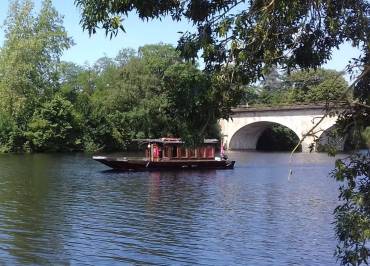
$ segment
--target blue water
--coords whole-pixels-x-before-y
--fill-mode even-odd
[[[337,183],[328,176],[334,164],[334,159],[324,154],[296,154],[291,162],[287,153],[234,152],[228,156],[237,161],[235,170],[134,173],[117,173],[81,154],[70,154],[0,155],[0,265],[162,265],[337,265],[333,255],[336,244],[333,228],[333,210],[337,204]]]

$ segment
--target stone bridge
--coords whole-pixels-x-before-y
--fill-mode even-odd
[[[224,137],[224,142],[227,149],[236,150],[255,149],[260,136],[268,128],[276,124],[284,126],[292,130],[302,142],[302,152],[310,152],[310,146],[314,144],[314,151],[316,151],[315,137],[323,144],[328,143],[328,133],[334,126],[338,117],[336,116],[326,116],[323,120],[315,129],[312,135],[306,135],[320,120],[326,112],[324,105],[296,105],[294,106],[264,107],[240,107],[233,109],[233,114],[229,120],[221,120],[220,123],[222,133]],[[336,148],[343,151],[344,141],[340,140],[337,140]]]

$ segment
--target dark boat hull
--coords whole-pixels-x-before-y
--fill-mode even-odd
[[[156,161],[140,160],[120,158],[110,157],[94,156],[93,159],[110,167],[116,170],[125,171],[140,171],[163,170],[175,170],[198,169],[233,169],[235,161],[223,160],[181,160]]]

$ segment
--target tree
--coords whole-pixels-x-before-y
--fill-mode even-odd
[[[319,68],[315,70],[311,69],[300,71],[294,71],[289,74],[280,75],[279,87],[272,89],[263,82],[260,86],[248,87],[246,98],[252,98],[254,104],[271,104],[276,105],[287,104],[320,103],[333,102],[340,98],[344,100],[351,99],[352,95],[351,91],[348,91],[348,85],[346,81],[340,73],[334,70],[330,70]]]
[[[155,138],[165,136],[176,136],[194,126],[193,122],[204,128],[202,135],[217,134],[215,119],[199,120],[198,112],[212,111],[217,108],[212,107],[207,100],[211,95],[204,94],[209,92],[208,86],[220,85],[212,82],[212,77],[202,72],[193,64],[183,62],[175,48],[168,44],[143,45],[136,54],[129,50],[124,50],[119,53],[119,60],[106,57],[99,59],[92,67],[88,66],[81,68],[69,63],[63,63],[61,79],[61,94],[73,103],[75,110],[84,122],[82,142],[85,150],[94,150],[102,148],[108,150],[114,150],[127,147],[128,142],[134,138]],[[184,99],[173,84],[181,84],[181,88],[188,93],[188,100],[193,102],[194,110],[189,114],[185,112],[175,112],[184,103]],[[206,83],[198,82],[189,77],[197,77]],[[202,101],[197,100],[197,95],[202,95]],[[191,115],[192,120],[186,119],[187,115]],[[218,98],[223,95],[215,94]],[[193,76],[188,75],[193,72]]]
[[[245,103],[248,105],[252,105],[261,103],[260,102],[260,94],[261,90],[260,86],[246,86],[244,90],[245,94],[244,96],[245,100]]]
[[[178,55],[172,46],[159,44],[142,46],[134,57],[131,53],[129,60],[121,67],[114,71],[106,70],[99,78],[96,91],[93,96],[101,105],[107,114],[112,128],[112,136],[121,147],[132,138],[152,137],[158,137],[168,134],[169,126],[164,109],[166,105],[166,97],[163,90],[163,75],[166,70],[171,64],[179,59]],[[106,79],[106,83],[100,81]]]
[[[257,150],[272,151],[280,150],[281,151],[289,151],[293,150],[295,146],[299,143],[299,139],[297,135],[291,130],[286,127],[277,124],[271,126],[273,127],[268,128],[262,132],[260,137],[258,140],[256,147]]]
[[[329,60],[334,49],[347,40],[362,51],[362,55],[347,66],[350,73],[360,73],[350,88],[353,89],[353,100],[350,98],[346,110],[340,114],[339,125],[343,132],[350,130],[360,132],[370,125],[370,14],[370,3],[366,0],[328,0],[318,1],[314,0],[300,1],[283,0],[279,1],[271,0],[229,1],[191,0],[178,1],[166,0],[158,2],[153,0],[147,1],[121,0],[108,1],[94,0],[74,0],[82,11],[82,26],[92,34],[101,26],[112,37],[124,28],[122,22],[127,15],[135,11],[142,20],[157,19],[169,15],[175,20],[186,19],[192,21],[197,28],[196,33],[186,32],[179,40],[178,47],[183,57],[193,61],[200,52],[205,61],[205,70],[219,76],[232,87],[236,83],[250,84],[260,79],[271,66],[277,65],[289,72],[297,68],[301,69],[318,68]],[[345,243],[358,243],[354,235],[345,233],[349,226],[361,233],[365,233],[361,243],[368,242],[370,237],[366,232],[369,228],[368,224],[363,225],[359,220],[352,217],[351,212],[356,211],[368,219],[370,212],[368,208],[362,208],[360,202],[351,199],[342,213],[336,208],[336,217],[337,235],[340,242],[338,246],[338,254],[343,264],[357,264],[365,262],[370,253],[369,248],[365,245],[349,245]],[[339,180],[346,181],[350,194],[361,189],[361,196],[368,197],[370,192],[369,172],[362,168],[368,161],[370,153],[363,157],[353,157],[343,164],[337,162],[335,174]],[[346,175],[341,166],[350,171],[351,175]],[[340,96],[334,103],[343,100],[346,96]],[[221,103],[221,108],[231,108]],[[365,188],[356,186],[361,183]],[[340,198],[346,200],[341,193]]]
[[[29,130],[25,134],[31,146],[32,150],[37,151],[63,151],[78,150],[81,143],[78,127],[79,123],[78,118],[74,111],[73,106],[69,101],[58,95],[56,95],[51,101],[43,104],[42,107],[35,112],[28,126]]]
[[[13,150],[14,144],[14,135],[15,129],[16,127],[13,119],[7,114],[1,111],[0,116],[0,152],[8,152]]]
[[[369,183],[370,169],[370,159],[368,155],[362,155],[358,154],[347,160],[337,160],[336,164],[336,168],[333,174],[336,179],[342,183],[339,189],[339,198],[344,202],[335,209],[336,227],[336,234],[340,242],[337,249],[336,254],[341,260],[342,264],[349,265],[353,265],[368,264],[369,250],[367,243],[370,237],[370,220],[369,216],[370,210],[370,187]]]
[[[272,66],[268,71],[266,75],[264,75],[264,79],[262,81],[262,86],[263,86],[265,90],[272,91],[279,89],[282,86],[281,75],[280,75],[276,66]]]
[[[91,96],[96,108],[106,115],[111,133],[108,133],[114,141],[111,146],[122,147],[132,138],[172,136],[181,136],[190,143],[208,136],[213,136],[217,134],[215,127],[217,121],[216,117],[222,116],[227,117],[226,113],[220,113],[230,110],[219,108],[218,102],[233,105],[235,97],[228,97],[231,92],[242,94],[240,89],[222,89],[229,94],[223,94],[219,87],[224,86],[216,76],[212,76],[202,72],[193,64],[189,62],[183,62],[175,48],[166,44],[157,44],[155,45],[146,45],[140,48],[137,55],[131,55],[129,60],[121,67],[107,67],[102,71],[94,71],[96,77],[94,81],[95,90]],[[196,138],[192,130],[195,126],[199,129]],[[200,119],[198,113],[208,113],[204,118]],[[191,112],[186,108],[191,103]],[[88,116],[85,121],[89,121]]]
[[[189,1],[148,1],[142,2],[117,0],[108,2],[97,0],[76,0],[75,2],[82,10],[82,26],[92,34],[100,27],[104,28],[107,34],[117,34],[118,30],[123,29],[123,20],[131,12],[136,12],[141,19],[146,20],[160,18],[169,14],[174,20],[187,19],[195,23],[198,30],[194,33],[186,33],[179,39],[179,47],[183,55],[195,57],[198,51],[203,50],[203,56],[209,69],[220,69],[225,62],[232,62],[236,66],[235,71],[246,80],[255,80],[274,65],[279,65],[288,69],[298,66],[302,68],[319,67],[330,58],[332,49],[347,40],[352,40],[354,45],[361,45],[365,54],[367,47],[369,2],[362,0],[319,1],[310,0],[305,2],[279,1],[263,1],[259,0],[249,1],[222,1],[216,2],[203,0]]]
[[[116,63],[117,61],[118,66],[122,67],[126,65],[129,61],[135,57],[136,57],[136,51],[133,49],[129,48],[125,48],[120,50],[115,58]]]
[[[295,71],[285,77],[284,84],[285,82],[285,89],[289,91],[291,95],[290,96],[290,101],[299,101],[300,98],[305,102],[331,102],[335,101],[340,98],[344,100],[351,96],[350,92],[345,92],[348,91],[348,85],[346,81],[340,73],[334,70],[330,70],[319,68],[315,70],[311,69],[303,71]],[[294,95],[298,95],[296,99],[294,99]]]
[[[202,141],[207,134],[209,126],[217,123],[217,103],[214,99],[215,95],[212,89],[212,82],[211,78],[203,73],[193,65],[189,63],[177,63],[168,68],[165,73],[164,80],[164,85],[169,103],[166,109],[166,111],[173,122],[176,129],[174,133],[181,136],[188,144],[193,145],[200,139]],[[197,131],[192,130],[197,127]],[[199,116],[200,112],[204,115]]]
[[[58,74],[59,60],[63,50],[68,48],[72,44],[72,40],[68,37],[62,25],[62,18],[52,6],[51,1],[47,0],[43,2],[41,10],[36,17],[33,13],[33,5],[31,1],[26,0],[22,2],[16,1],[11,2],[8,16],[4,24],[5,32],[5,41],[0,53],[0,112],[5,117],[11,117],[14,123],[14,127],[13,134],[9,134],[9,139],[7,142],[21,147],[26,140],[22,132],[26,131],[28,122],[39,104],[49,99],[58,88]]]

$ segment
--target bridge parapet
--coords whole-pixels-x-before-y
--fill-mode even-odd
[[[239,105],[231,110],[235,113],[240,112],[256,112],[275,111],[296,110],[320,110],[324,111],[329,110],[340,110],[344,109],[345,103],[339,102],[341,103],[335,104],[337,105],[331,104],[320,103],[310,104],[306,104],[284,105],[276,105],[272,106],[266,105]]]

